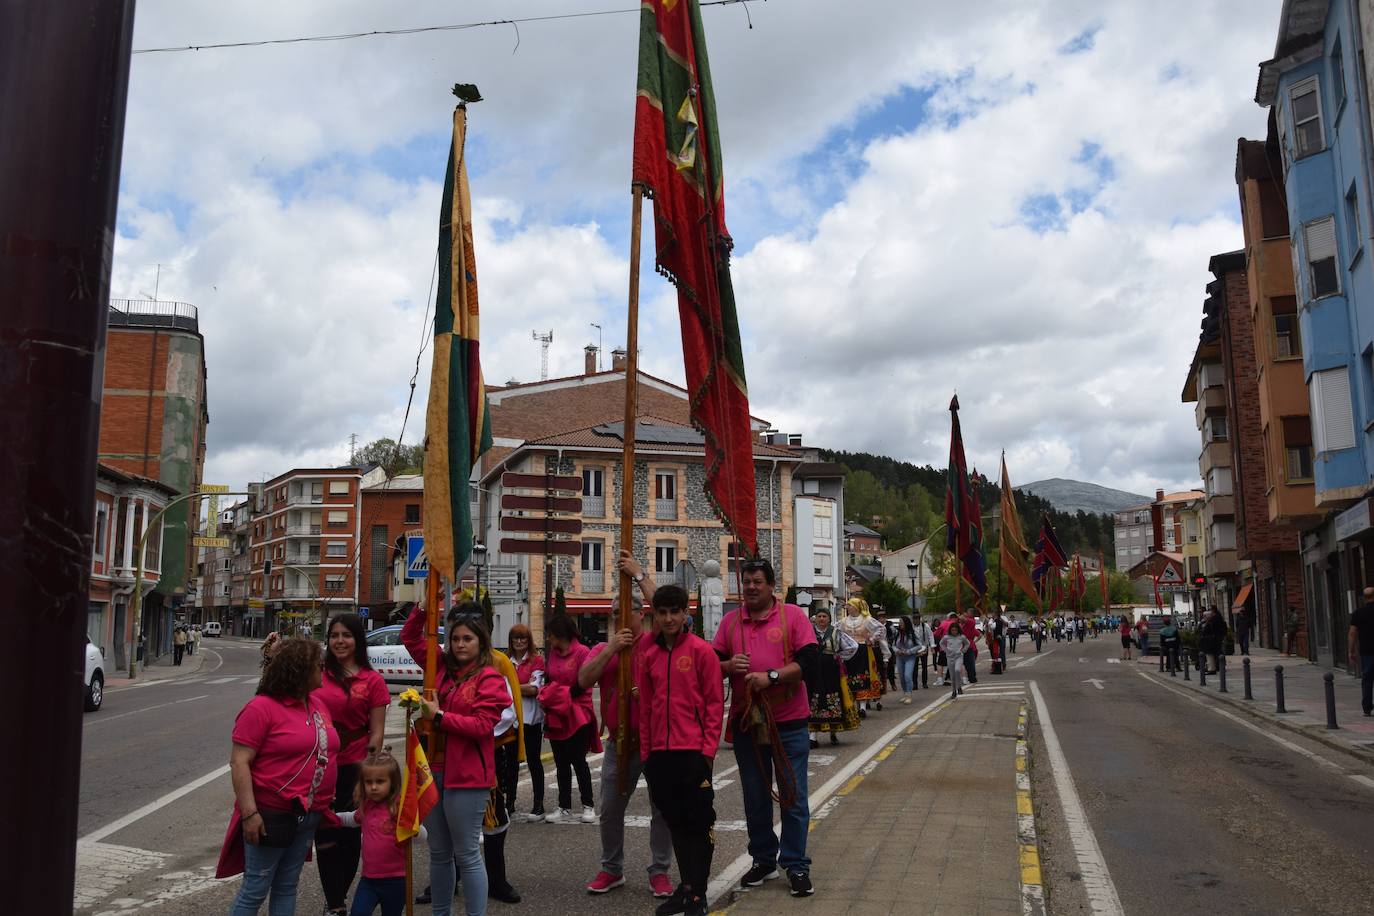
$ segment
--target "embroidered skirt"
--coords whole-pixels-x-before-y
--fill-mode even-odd
[[[868,645],[860,645],[857,652],[844,663],[846,677],[851,695],[857,701],[879,700],[883,693],[883,685],[877,670],[875,654]]]
[[[822,654],[816,694],[810,697],[809,727],[811,731],[832,733],[857,729],[860,724],[857,708],[851,696],[847,680],[842,666],[834,656]]]

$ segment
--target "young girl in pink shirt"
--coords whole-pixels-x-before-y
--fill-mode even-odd
[[[405,906],[405,853],[403,844],[396,840],[396,825],[402,779],[399,763],[386,748],[369,755],[362,763],[354,797],[356,810],[339,813],[340,822],[346,827],[361,828],[362,876],[355,891],[350,916],[370,916],[379,905],[384,916],[400,916]]]

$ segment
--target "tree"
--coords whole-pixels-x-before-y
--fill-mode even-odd
[[[875,605],[881,606],[892,617],[909,613],[909,604],[910,592],[892,579],[880,577],[866,584],[863,590],[863,597],[871,607]]]
[[[559,586],[555,591],[554,610],[555,616],[567,614],[567,606],[563,587]]]
[[[353,456],[353,463],[362,466],[376,465],[382,467],[389,478],[400,474],[417,474],[422,472],[423,456],[423,445],[401,445],[398,450],[396,442],[389,438],[380,438],[357,449]]]

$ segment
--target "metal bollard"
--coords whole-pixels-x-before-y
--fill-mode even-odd
[[[1226,657],[1223,651],[1219,656],[1218,668],[1219,686],[1219,693],[1228,693],[1226,679]]]
[[[1275,665],[1276,712],[1280,714],[1286,713],[1284,693],[1283,672],[1283,665]]]
[[[1190,654],[1185,651],[1181,653],[1182,661],[1183,675],[1186,682],[1191,680],[1189,669]]]
[[[1326,728],[1332,730],[1340,728],[1337,724],[1334,689],[1334,675],[1329,672],[1323,675],[1327,721]]]
[[[1207,664],[1205,655],[1199,654],[1197,669],[1199,677],[1199,682],[1200,686],[1206,686]]]
[[[1165,669],[1165,651],[1163,646],[1161,645],[1159,656],[1159,672],[1162,673]]]
[[[1243,666],[1244,699],[1249,700],[1253,700],[1251,676],[1251,662],[1249,657],[1245,657],[1242,662]]]

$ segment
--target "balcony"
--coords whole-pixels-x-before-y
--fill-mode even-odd
[[[604,496],[584,496],[582,513],[584,517],[597,518],[605,518],[605,500]]]
[[[1206,443],[1203,447],[1199,457],[1199,466],[1200,476],[1205,479],[1213,467],[1231,467],[1232,461],[1229,441],[1221,440]]]
[[[585,594],[600,594],[605,592],[605,570],[588,570],[584,569],[580,571],[581,591]]]
[[[294,493],[295,494],[289,494],[285,504],[289,506],[302,505],[319,505],[324,502],[324,498],[323,494]]]
[[[321,533],[321,526],[317,524],[315,525],[295,525],[289,526],[285,529],[288,537],[302,537],[319,536]]]
[[[1200,429],[1204,418],[1207,414],[1222,412],[1227,408],[1225,388],[1213,386],[1202,390],[1195,407],[1195,416],[1196,424]]]
[[[1227,548],[1215,550],[1203,558],[1203,573],[1210,578],[1211,576],[1231,574],[1237,572],[1236,550]]]
[[[108,310],[108,326],[113,327],[170,328],[198,333],[198,309],[194,306],[183,302],[118,299],[110,299]]]
[[[654,499],[654,518],[657,520],[675,520],[678,518],[676,499]]]
[[[286,565],[304,566],[311,567],[320,565],[320,553],[308,553],[310,554],[292,555],[288,555],[283,562]]]
[[[280,593],[281,597],[291,599],[309,599],[318,597],[312,588],[302,586],[294,586],[283,588]]]
[[[1209,528],[1217,518],[1233,518],[1235,514],[1235,500],[1233,494],[1214,496],[1206,500],[1202,508],[1201,517],[1202,523],[1205,528]]]

